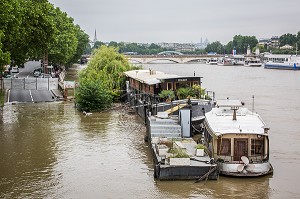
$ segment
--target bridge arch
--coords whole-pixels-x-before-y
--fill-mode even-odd
[[[174,59],[168,58],[158,58],[156,59],[152,59],[147,62],[148,63],[153,63],[155,61],[170,61],[174,63],[180,63],[177,59],[176,61],[174,57]]]
[[[184,55],[182,53],[175,51],[165,51],[158,53],[158,55]]]

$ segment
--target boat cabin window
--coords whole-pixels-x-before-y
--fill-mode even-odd
[[[175,89],[183,88],[187,88],[191,86],[190,83],[192,82],[177,82],[175,85]]]
[[[220,155],[231,155],[231,139],[218,139],[217,142],[218,142],[217,149],[217,154]]]
[[[172,82],[168,82],[167,85],[167,90],[173,90],[173,83]]]
[[[197,81],[193,81],[193,85],[199,85],[199,82]]]
[[[251,139],[251,155],[263,155],[264,149],[264,142],[263,138],[259,138],[257,139]]]

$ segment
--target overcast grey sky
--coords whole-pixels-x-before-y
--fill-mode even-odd
[[[223,44],[227,44],[237,34],[252,36],[259,38],[269,38],[272,36],[280,36],[286,33],[296,34],[300,29],[299,11],[300,5],[300,0],[193,0],[47,0],[76,20],[75,23],[80,25],[83,30],[93,39],[95,28],[97,31],[97,36],[99,41],[116,41],[152,43],[167,42],[173,42],[186,43],[191,42],[195,43],[200,42],[201,36],[203,39],[207,38],[210,42],[219,41]]]

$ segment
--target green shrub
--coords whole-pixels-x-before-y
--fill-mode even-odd
[[[111,107],[113,98],[109,90],[105,88],[105,87],[100,80],[89,80],[85,78],[80,80],[80,85],[76,91],[76,103],[79,110],[84,111],[82,110],[89,111],[100,111],[108,108]]]
[[[174,91],[170,90],[162,90],[160,94],[159,92],[159,97],[163,99],[171,101],[171,100],[175,99],[175,95]]]
[[[172,155],[173,153],[172,158],[190,158],[190,157],[184,150],[177,148],[170,148],[168,152],[168,153],[172,153]]]
[[[197,149],[205,149],[205,146],[202,144],[198,144],[194,147]]]
[[[189,96],[193,96],[194,94],[193,90],[190,88],[180,88],[178,89],[177,89],[176,93],[179,99],[185,99],[189,97]]]

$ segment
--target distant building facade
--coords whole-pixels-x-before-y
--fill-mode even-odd
[[[279,48],[279,37],[277,36],[273,36],[270,38],[263,38],[259,39],[258,45],[259,44],[261,46],[263,46],[268,49],[269,48]]]

